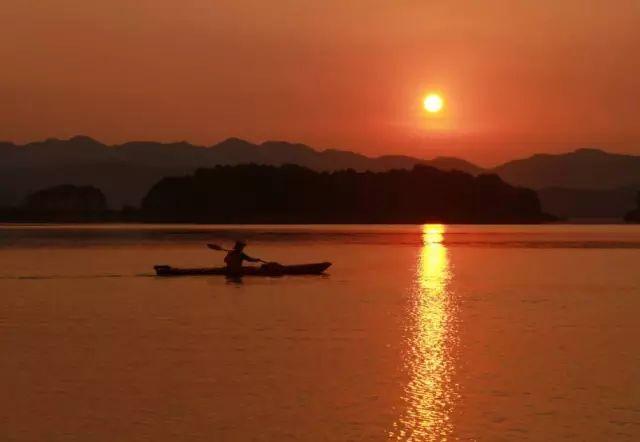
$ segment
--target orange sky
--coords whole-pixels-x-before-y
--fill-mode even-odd
[[[561,152],[575,147],[598,146],[613,151],[640,153],[640,3],[636,0],[439,1],[423,0],[269,0],[3,0],[0,53],[0,139],[22,142],[84,133],[110,143],[141,139],[211,144],[232,135],[255,141],[278,139],[303,142],[319,148],[336,147],[372,154],[403,153],[426,157],[438,155],[459,156],[486,165],[536,152]],[[446,100],[446,109],[438,118],[426,116],[420,105],[425,92],[439,89]]]

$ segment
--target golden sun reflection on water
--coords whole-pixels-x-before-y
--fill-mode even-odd
[[[410,374],[410,380],[403,393],[405,409],[394,425],[389,437],[398,440],[445,440],[452,432],[451,413],[456,397],[456,391],[452,381],[453,365],[453,347],[455,343],[453,316],[453,304],[448,287],[452,275],[446,247],[443,243],[445,229],[444,225],[423,225],[423,245],[419,256],[409,315],[409,326],[405,359],[405,365]]]

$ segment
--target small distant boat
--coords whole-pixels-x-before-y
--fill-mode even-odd
[[[315,263],[292,265],[282,265],[275,263],[268,263],[261,266],[247,266],[243,267],[242,274],[232,276],[257,276],[270,277],[288,275],[320,275],[331,266],[331,262],[323,262],[321,263]],[[158,276],[185,276],[208,275],[220,275],[227,276],[228,272],[226,267],[192,268],[179,268],[166,265],[156,265],[154,268]]]

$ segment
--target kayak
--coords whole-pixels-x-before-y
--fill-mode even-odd
[[[242,268],[242,274],[232,276],[271,276],[294,275],[318,275],[322,273],[332,265],[328,262],[316,263],[293,265],[282,265],[275,263],[268,263],[261,266],[246,266]],[[154,268],[158,276],[183,276],[206,275],[228,275],[227,267],[191,268],[178,268],[167,265],[156,265]]]

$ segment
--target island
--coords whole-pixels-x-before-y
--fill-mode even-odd
[[[109,213],[106,198],[101,190],[92,186],[78,186],[66,184],[50,187],[30,193],[25,199],[24,203],[17,207],[6,208],[0,211],[0,220],[7,221],[54,222],[78,222],[107,220]]]
[[[147,221],[162,222],[235,223],[421,223],[432,222],[455,223],[536,223],[554,221],[554,217],[543,212],[536,193],[532,190],[507,184],[495,174],[481,174],[477,176],[458,171],[443,171],[430,166],[418,165],[409,170],[404,169],[379,172],[359,172],[351,169],[333,172],[320,172],[296,165],[270,166],[250,164],[199,169],[190,175],[164,178],[152,187],[142,201],[141,216]]]

